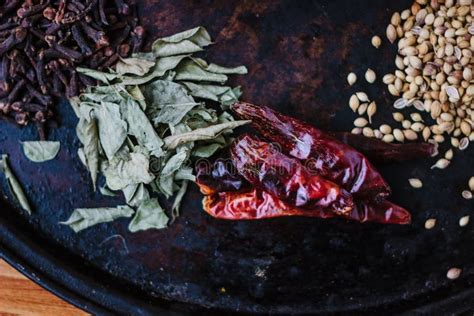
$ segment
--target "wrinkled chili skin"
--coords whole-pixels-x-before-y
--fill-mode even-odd
[[[218,159],[208,167],[196,165],[197,172],[196,181],[202,192],[206,196],[203,201],[203,207],[207,213],[216,218],[230,220],[252,220],[276,217],[291,216],[306,216],[324,218],[331,218],[337,216],[332,212],[323,212],[319,209],[313,210],[303,210],[291,207],[277,199],[267,195],[261,190],[253,190],[250,183],[235,173],[235,167],[229,161]],[[380,203],[363,201],[356,201],[353,210],[343,218],[360,222],[373,222],[385,224],[409,224],[411,220],[411,216],[409,212],[401,207],[388,201],[384,201]],[[230,174],[232,177],[232,183],[239,183],[239,186],[231,185],[220,185],[222,179],[227,179]]]
[[[356,207],[348,215],[340,215],[318,208],[310,210],[297,208],[289,205],[270,194],[262,190],[249,188],[247,191],[221,192],[216,192],[203,198],[203,207],[206,212],[213,217],[226,220],[254,220],[292,216],[298,216],[319,218],[326,219],[337,217],[360,222],[374,222],[384,224],[406,224],[410,223],[411,219],[410,213],[397,205],[385,201],[378,205],[369,205],[362,203]]]
[[[311,173],[296,159],[288,157],[282,153],[269,143],[264,142],[253,136],[247,135],[242,135],[232,143],[230,151],[232,161],[240,175],[241,175],[255,187],[267,192],[288,204],[303,209],[310,209],[321,208],[338,213],[349,213],[352,209],[353,205],[352,196],[346,191],[334,183],[316,175]]]
[[[196,180],[199,184],[202,193],[206,195],[212,194],[214,192],[237,191],[250,187],[250,184],[242,177],[238,173],[235,167],[230,159],[219,158],[210,163],[208,159],[198,161],[195,168],[196,172]]]
[[[362,135],[357,135],[346,132],[330,132],[330,135],[342,142],[356,149],[365,155],[371,162],[378,163],[383,163],[404,162],[417,159],[431,157],[437,154],[437,148],[433,144],[425,143],[414,143],[394,144],[385,142],[375,138],[369,138]]]
[[[231,108],[240,118],[252,120],[252,126],[267,139],[280,144],[283,152],[304,162],[305,166],[318,172],[321,176],[330,180],[343,187],[355,196],[366,199],[384,200],[391,192],[390,188],[381,175],[365,157],[354,149],[320,130],[300,121],[277,112],[267,107],[254,105],[246,103],[235,103]]]
[[[230,220],[250,220],[271,218],[289,216],[301,216],[325,218],[333,218],[336,214],[318,209],[309,211],[300,209],[290,206],[267,192],[257,189],[252,189],[248,191],[220,192],[205,197],[203,201],[203,208],[207,213],[216,218]]]

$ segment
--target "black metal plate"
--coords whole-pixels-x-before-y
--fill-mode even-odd
[[[110,310],[138,314],[158,313],[161,308],[176,310],[196,310],[206,309],[249,312],[308,313],[379,311],[459,312],[471,309],[474,262],[472,226],[459,228],[458,219],[472,210],[472,203],[461,198],[460,193],[473,171],[474,154],[472,149],[455,156],[452,166],[446,171],[430,171],[431,160],[380,167],[381,171],[393,187],[393,199],[413,212],[413,224],[408,226],[361,225],[337,220],[327,221],[303,218],[285,218],[253,222],[229,222],[212,219],[201,210],[201,196],[193,186],[186,198],[181,216],[170,229],[132,234],[127,231],[126,220],[100,225],[77,235],[57,222],[68,218],[74,207],[104,206],[121,203],[120,199],[106,198],[92,192],[87,173],[75,155],[78,145],[74,130],[75,116],[66,104],[60,104],[61,127],[52,132],[51,139],[61,140],[63,147],[57,160],[43,164],[32,164],[21,154],[18,140],[37,139],[33,129],[18,129],[2,122],[0,130],[0,152],[10,154],[13,168],[24,185],[36,211],[30,218],[7,202],[3,204],[0,220],[1,254],[29,266],[28,270],[43,274],[48,281],[35,280],[48,286],[62,286],[56,291],[87,309],[86,300]],[[369,44],[372,34],[383,35],[392,11],[409,7],[410,1],[256,1],[150,1],[141,3],[144,24],[153,37],[168,35],[198,25],[207,26],[217,44],[208,50],[206,59],[228,65],[247,64],[250,70],[249,75],[234,80],[244,88],[244,100],[258,104],[266,104],[321,127],[336,130],[349,130],[354,116],[347,107],[348,98],[355,89],[348,89],[345,78],[348,72],[355,70],[361,79],[367,67],[373,68],[380,77],[394,68],[395,47],[385,44],[377,51]],[[356,90],[367,91],[379,106],[376,124],[389,120],[392,99],[381,82],[370,86],[359,79]],[[461,279],[453,282],[446,279],[446,272],[452,265],[464,269]],[[409,177],[420,177],[426,185],[422,190],[414,190],[406,184]],[[434,230],[426,231],[422,224],[429,217],[438,218],[438,224]]]

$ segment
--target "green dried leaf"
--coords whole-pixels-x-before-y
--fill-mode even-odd
[[[8,183],[13,196],[14,196],[22,208],[27,211],[28,215],[32,213],[32,209],[29,203],[25,193],[21,185],[11,169],[8,162],[8,155],[2,155],[0,162],[0,171],[3,172]]]
[[[207,71],[214,73],[221,74],[237,74],[244,75],[248,73],[248,71],[246,67],[245,66],[241,66],[233,67],[232,68],[220,66],[216,64],[212,63],[209,64],[204,60],[200,58],[193,58],[194,61],[200,65],[200,67]]]
[[[172,174],[182,167],[185,162],[187,161],[188,157],[188,152],[185,150],[181,150],[174,155],[169,159],[168,159],[160,173],[160,177],[168,177],[172,176]]]
[[[150,199],[150,195],[149,192],[146,187],[143,183],[139,183],[141,184],[133,184],[126,187],[122,190],[126,201],[129,206],[133,207],[137,207],[145,200],[146,200]]]
[[[119,105],[108,102],[102,102],[95,108],[95,114],[97,118],[99,135],[100,142],[108,159],[112,159],[117,151],[121,148],[124,143],[127,136],[127,123],[122,119]]]
[[[157,199],[156,198],[143,201],[138,208],[136,213],[129,225],[129,229],[131,232],[135,232],[143,230],[154,229],[161,229],[166,228],[169,218],[161,207]]]
[[[199,66],[199,65],[192,60],[184,60],[179,64],[175,70],[176,71],[176,75],[174,79],[178,81],[199,81],[212,82],[225,83],[228,79],[227,75],[222,74],[218,74],[207,71]]]
[[[99,71],[87,68],[79,67],[75,68],[79,74],[80,73],[88,76],[107,84],[119,78],[119,74]]]
[[[150,122],[148,118],[143,111],[136,102],[129,98],[126,103],[125,107],[122,111],[127,122],[129,127],[128,134],[135,136],[139,144],[144,147],[153,155],[160,158],[164,154],[162,148],[163,142],[156,132],[153,126]]]
[[[127,85],[142,85],[156,79],[165,76],[166,72],[176,68],[181,61],[190,55],[182,55],[180,56],[174,56],[159,58],[156,60],[156,64],[146,76],[139,77],[125,76],[122,79],[122,84]]]
[[[88,121],[82,118],[81,118],[76,128],[77,135],[83,146],[84,161],[91,176],[92,181],[94,190],[95,191],[99,170],[100,159],[99,158],[99,138],[96,119],[92,119]]]
[[[172,206],[172,222],[179,216],[181,204],[185,194],[187,190],[188,185],[188,181],[183,181],[180,188],[175,197],[175,199]]]
[[[195,181],[195,177],[193,174],[193,168],[188,166],[184,166],[177,170],[174,177],[176,181],[183,180]]]
[[[155,177],[149,170],[149,157],[142,152],[136,151],[126,155],[121,153],[117,155],[111,160],[105,164],[104,174],[106,178],[107,186],[114,191],[121,190],[132,184],[138,184],[143,183],[147,184],[153,181]]]
[[[224,145],[219,143],[212,143],[208,145],[203,145],[199,146],[193,151],[192,155],[196,157],[203,158],[208,158],[215,154],[218,150],[224,147]]]
[[[150,106],[148,110],[148,114],[153,120],[155,124],[163,123],[173,125],[179,124],[189,111],[198,105],[183,86],[170,81],[159,80],[147,85],[144,89],[144,94],[147,101]]]
[[[61,146],[60,142],[54,141],[26,141],[21,143],[23,148],[23,151],[26,157],[31,161],[38,163],[49,161],[55,158],[59,152]]]
[[[235,121],[213,125],[204,128],[200,128],[183,134],[173,135],[169,136],[164,139],[166,149],[171,150],[176,148],[181,145],[189,142],[193,142],[203,140],[211,140],[216,137],[222,133],[247,124],[251,121],[243,120],[239,121]]]
[[[150,61],[146,59],[139,58],[135,58],[122,58],[117,62],[116,67],[116,72],[122,75],[126,74],[130,74],[139,76],[143,76],[149,72],[151,68],[155,66],[156,62],[154,61]]]
[[[60,224],[67,225],[77,233],[78,232],[85,229],[100,223],[110,222],[122,217],[131,217],[134,212],[129,206],[123,205],[125,206],[118,206],[115,208],[83,208],[75,209],[74,211],[68,220],[64,222],[60,222]]]
[[[208,85],[192,83],[193,82],[182,82],[189,90],[191,95],[198,98],[207,99],[214,101],[219,102],[226,108],[230,105],[238,101],[241,93],[239,88],[233,88],[226,86]]]
[[[170,56],[182,54],[188,54],[198,52],[203,50],[203,47],[207,46],[211,44],[211,38],[209,34],[205,28],[201,27],[197,27],[168,37],[158,39],[153,43],[152,48],[153,52],[157,57],[164,56]]]

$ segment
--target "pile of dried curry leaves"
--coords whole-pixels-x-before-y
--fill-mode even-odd
[[[97,224],[114,220],[121,217],[133,217],[128,228],[133,232],[154,228],[159,229],[167,226],[170,220],[153,193],[161,194],[169,199],[173,198],[172,220],[179,215],[179,208],[189,182],[195,179],[191,162],[196,159],[211,157],[216,152],[230,143],[233,129],[249,122],[235,121],[226,109],[242,95],[240,89],[224,85],[231,74],[247,74],[247,69],[243,66],[228,68],[207,62],[193,55],[212,43],[209,33],[202,26],[158,40],[153,43],[152,52],[135,54],[130,58],[120,60],[115,69],[104,72],[78,67],[77,72],[100,81],[101,85],[90,87],[78,97],[71,98],[70,101],[79,119],[77,134],[82,146],[77,153],[89,172],[95,189],[100,173],[105,177],[106,185],[99,190],[105,195],[116,195],[119,190],[123,193],[126,205],[107,208],[77,208],[68,220],[61,223],[68,225],[76,232]],[[218,102],[221,109],[215,109],[206,105],[207,100]]]

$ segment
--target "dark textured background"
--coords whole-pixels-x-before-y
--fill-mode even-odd
[[[262,312],[324,312],[366,310],[405,311],[463,293],[472,286],[474,270],[473,234],[472,225],[462,228],[458,226],[458,218],[472,211],[473,202],[463,200],[460,195],[473,171],[474,156],[472,147],[462,154],[457,153],[448,171],[431,171],[432,160],[380,167],[381,171],[393,188],[393,200],[413,211],[413,224],[408,226],[386,226],[302,218],[287,218],[250,222],[227,222],[213,219],[201,210],[201,196],[195,186],[191,186],[182,209],[182,215],[169,229],[132,234],[127,231],[128,219],[100,225],[77,234],[57,222],[67,219],[75,207],[99,207],[122,203],[121,199],[106,198],[94,193],[87,172],[75,155],[79,144],[74,131],[76,120],[68,105],[61,104],[61,126],[50,134],[50,139],[61,140],[62,148],[57,160],[41,164],[30,163],[20,152],[19,140],[30,140],[38,138],[33,128],[19,129],[2,122],[0,126],[0,152],[10,154],[12,167],[25,187],[36,211],[30,218],[15,208],[3,206],[1,218],[33,239],[48,242],[27,242],[31,249],[41,249],[51,258],[79,275],[90,277],[131,298],[128,305],[115,307],[123,310],[150,306],[164,304],[161,299],[233,311]],[[243,85],[244,101],[268,105],[321,127],[336,130],[350,130],[355,116],[347,107],[349,96],[357,90],[366,91],[379,106],[374,125],[390,121],[390,107],[394,100],[381,82],[381,77],[394,69],[395,47],[389,45],[384,35],[391,12],[408,7],[411,1],[183,1],[150,1],[141,3],[143,22],[152,37],[169,35],[199,25],[207,27],[216,43],[206,51],[206,60],[230,66],[245,64],[249,69],[249,75],[233,79],[233,83]],[[446,272],[452,265],[464,269],[461,278],[453,282],[446,279]],[[373,68],[380,79],[370,87],[362,78],[367,67]],[[407,179],[412,177],[423,179],[424,186],[420,191],[409,187]],[[370,39],[375,33],[383,37],[383,45],[378,51],[370,45]],[[345,79],[350,70],[358,74],[359,82],[350,89]],[[424,221],[430,217],[438,218],[437,226],[431,231],[424,230]],[[109,299],[83,293],[105,305]],[[21,252],[12,245],[12,252]],[[5,199],[12,203],[9,194]]]

